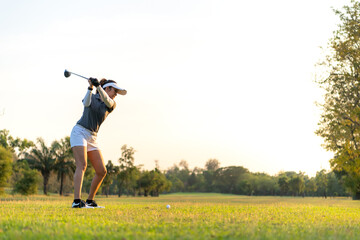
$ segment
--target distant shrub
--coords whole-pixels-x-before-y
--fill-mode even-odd
[[[12,172],[12,155],[11,151],[10,151],[5,148],[1,146],[0,147],[0,194],[3,194],[4,192],[4,188],[7,184]]]
[[[17,178],[16,178],[13,190],[14,193],[19,193],[23,195],[27,195],[36,194],[38,191],[38,183],[40,179],[39,176],[38,171],[33,169],[30,169],[26,161],[22,162],[19,162],[17,168]]]

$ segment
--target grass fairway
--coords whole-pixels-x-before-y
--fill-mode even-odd
[[[133,239],[360,239],[360,202],[344,198],[329,199],[315,198],[254,197],[214,194],[171,194],[162,195],[158,198],[97,197],[98,203],[107,207],[104,209],[74,209],[70,208],[72,197],[43,196],[25,197],[2,197],[0,207],[0,239]],[[171,205],[170,209],[165,208],[167,204]]]

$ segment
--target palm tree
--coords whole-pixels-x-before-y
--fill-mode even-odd
[[[73,177],[73,176],[75,169],[75,164],[73,156],[71,149],[70,141],[70,137],[67,136],[59,141],[54,141],[52,145],[55,154],[56,160],[54,168],[55,172],[57,172],[57,176],[60,181],[60,189],[59,193],[61,197],[63,194],[63,189],[65,178],[66,176]]]
[[[25,153],[25,160],[28,161],[30,167],[34,169],[36,169],[40,171],[42,176],[43,176],[44,194],[47,195],[47,187],[51,171],[54,169],[56,157],[55,159],[55,153],[52,145],[49,149],[49,147],[47,147],[43,139],[42,138],[38,138],[37,140],[37,144],[31,149],[30,153]]]

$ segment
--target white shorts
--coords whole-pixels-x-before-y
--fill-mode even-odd
[[[77,146],[82,146],[87,147],[87,152],[97,150],[99,150],[96,140],[97,137],[96,134],[85,128],[77,124],[73,127],[70,137],[70,140],[71,148]]]

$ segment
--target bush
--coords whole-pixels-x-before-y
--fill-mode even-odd
[[[26,161],[19,161],[14,166],[17,177],[16,178],[13,190],[14,193],[19,193],[23,195],[27,195],[36,194],[38,191],[38,184],[40,180],[39,174],[37,170],[31,169],[29,167]]]
[[[12,155],[11,151],[10,151],[5,148],[1,146],[0,147],[0,194],[3,194],[4,192],[4,188],[7,184],[12,172]]]

